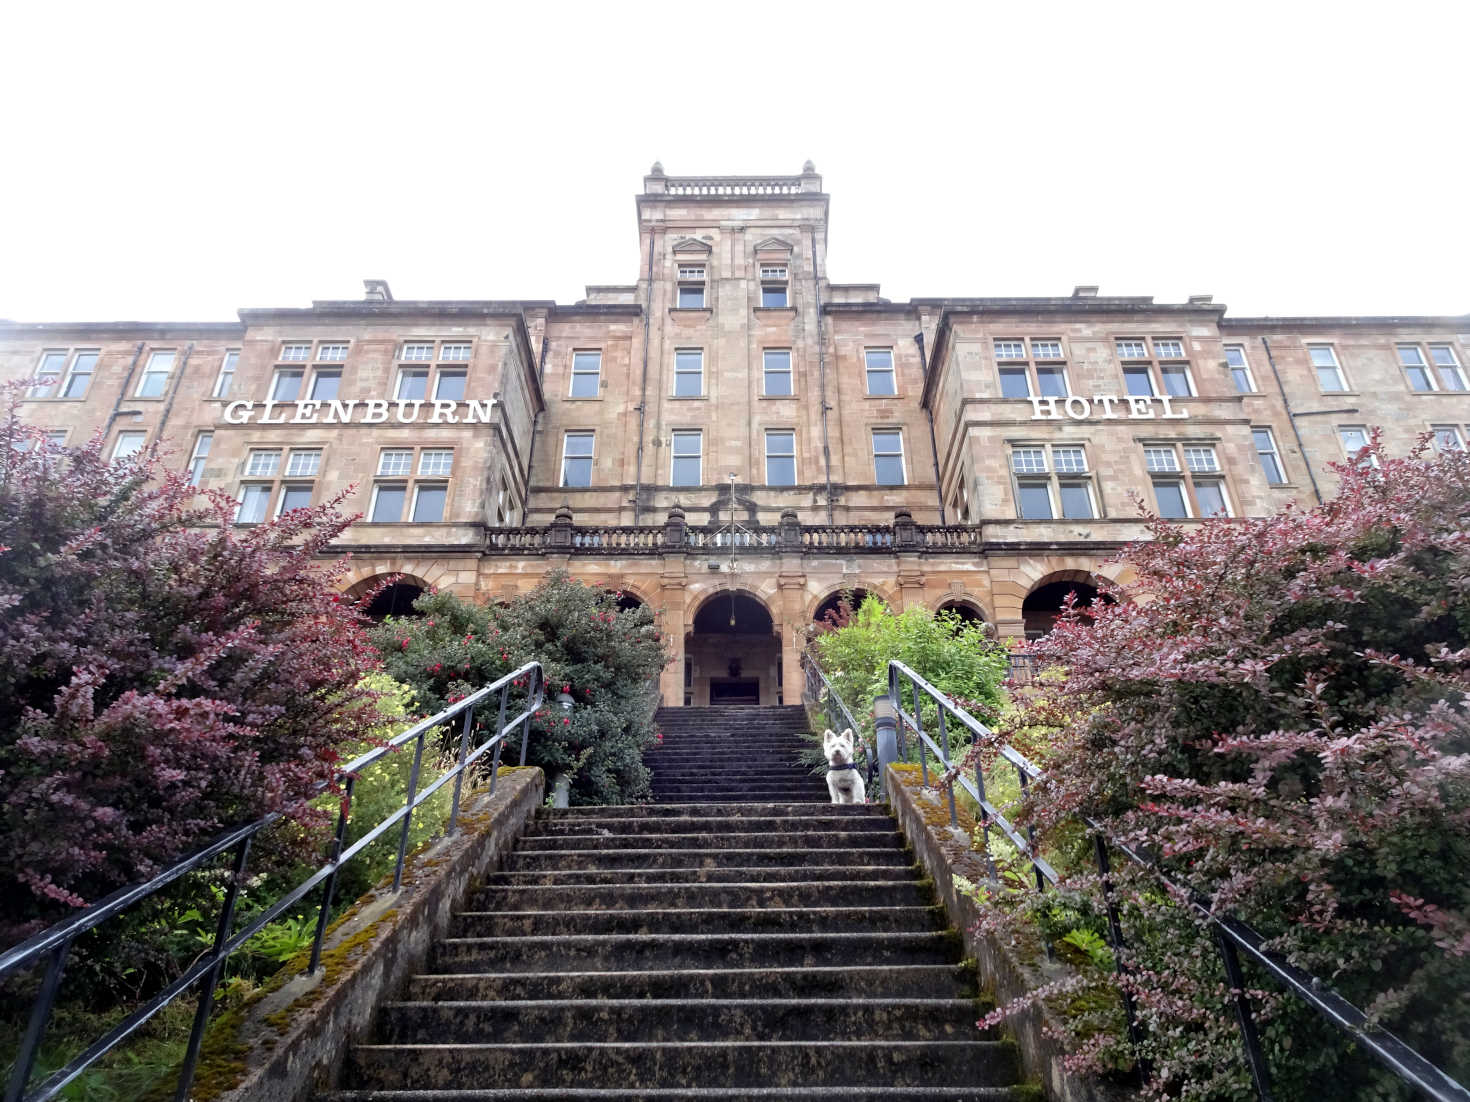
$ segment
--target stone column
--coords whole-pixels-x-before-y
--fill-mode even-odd
[[[782,641],[781,649],[783,702],[788,705],[800,704],[805,677],[801,667],[801,655],[806,643],[806,629],[808,625],[805,615],[806,578],[804,573],[783,569],[778,577],[779,593],[779,612]]]
[[[666,649],[674,658],[660,676],[660,688],[665,706],[676,707],[684,705],[684,677],[687,592],[684,579],[665,577],[660,587],[659,628]]]

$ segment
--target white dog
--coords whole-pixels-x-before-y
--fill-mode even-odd
[[[855,763],[854,732],[848,727],[839,735],[828,729],[823,734],[823,745],[828,764],[827,782],[832,802],[836,804],[866,804],[865,782]]]

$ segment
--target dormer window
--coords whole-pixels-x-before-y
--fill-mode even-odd
[[[760,265],[761,293],[761,306],[766,307],[785,307],[789,305],[788,296],[788,268],[784,265]]]
[[[677,304],[679,308],[704,308],[706,304],[705,295],[705,277],[706,270],[703,265],[679,265],[678,270]]]

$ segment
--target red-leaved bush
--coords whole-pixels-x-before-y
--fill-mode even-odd
[[[1389,457],[1372,450],[1341,470],[1340,494],[1321,508],[1187,528],[1156,522],[1152,540],[1125,551],[1137,578],[1090,609],[1090,623],[1073,614],[1031,649],[1054,669],[1020,700],[1015,725],[1049,733],[1044,782],[1033,787],[1022,814],[1069,870],[1061,891],[1038,896],[1014,873],[1003,890],[989,890],[984,925],[997,936],[1034,943],[1036,926],[1091,950],[1092,964],[1042,994],[1067,1022],[1073,1066],[1095,1071],[1147,1061],[1157,1097],[1251,1098],[1234,1016],[1211,937],[1150,874],[1120,859],[1114,860],[1128,946],[1122,980],[1094,935],[1104,932],[1099,887],[1072,812],[1091,814],[1111,836],[1153,856],[1166,874],[1209,905],[1252,924],[1290,961],[1314,973],[1464,1081],[1470,1067],[1470,455]],[[1246,974],[1281,1098],[1408,1096],[1304,1006],[1249,969]],[[1121,1033],[1118,985],[1135,997],[1145,1039],[1136,1051]]]
[[[99,437],[80,449],[58,448],[17,418],[12,387],[8,407],[0,411],[0,853],[0,945],[20,937],[119,886],[146,878],[222,830],[278,809],[309,817],[304,803],[315,785],[331,778],[339,747],[371,739],[378,720],[371,698],[351,690],[378,663],[353,610],[332,591],[341,567],[322,567],[320,556],[351,521],[331,502],[249,528],[233,528],[234,502],[220,494],[198,494],[181,471],[166,471],[151,453],[108,463]]]

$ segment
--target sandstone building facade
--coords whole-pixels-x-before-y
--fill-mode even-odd
[[[1065,591],[1118,568],[1101,563],[1143,532],[1136,502],[1189,523],[1268,513],[1292,500],[1308,506],[1335,488],[1330,464],[1347,458],[1380,426],[1390,451],[1405,451],[1426,431],[1440,447],[1464,447],[1470,427],[1470,317],[1231,318],[1208,295],[1169,305],[1082,288],[1058,298],[946,298],[888,302],[875,284],[834,284],[827,273],[828,196],[810,163],[797,177],[670,177],[656,164],[636,201],[639,241],[636,283],[588,287],[583,301],[395,301],[385,283],[369,280],[363,300],[242,311],[233,323],[0,323],[0,380],[34,379],[21,413],[70,445],[101,431],[111,455],[161,446],[202,485],[230,492],[244,524],[355,488],[348,507],[364,515],[345,540],[358,589],[389,573],[486,601],[525,591],[554,566],[653,607],[677,655],[661,686],[667,703],[773,702],[796,693],[808,627],[846,590],[873,592],[895,607],[953,608],[1013,639],[1045,630]]]

